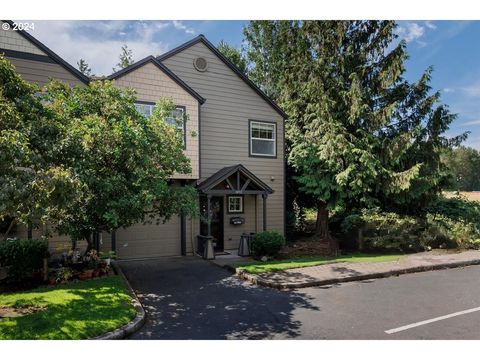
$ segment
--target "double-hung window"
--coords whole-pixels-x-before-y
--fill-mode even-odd
[[[249,141],[250,155],[255,156],[276,157],[276,123],[264,122],[250,120],[250,128]]]
[[[185,119],[184,112],[185,114],[185,107],[179,106],[177,106],[175,110],[174,109],[166,119],[166,123],[175,127],[182,135],[183,143],[185,147],[186,140],[185,121]]]
[[[149,118],[153,113],[153,111],[155,104],[151,103],[135,103],[135,107],[138,112],[147,118]]]
[[[181,106],[177,106],[176,109],[171,112],[169,116],[165,119],[166,123],[175,127],[182,135],[183,143],[185,147],[186,142],[185,119],[185,107]],[[149,118],[153,113],[155,105],[154,103],[139,102],[135,103],[135,107],[138,112],[147,118]]]

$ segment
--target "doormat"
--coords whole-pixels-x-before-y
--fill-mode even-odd
[[[224,251],[220,252],[215,252],[216,257],[217,256],[226,255],[231,255],[231,253],[229,252]]]

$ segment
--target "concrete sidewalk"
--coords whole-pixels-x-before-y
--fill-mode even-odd
[[[470,250],[457,253],[447,253],[441,254],[428,252],[410,255],[397,261],[374,263],[338,263],[293,269],[258,275],[249,274],[241,271],[237,271],[237,275],[243,279],[259,285],[280,289],[311,287],[336,283],[386,277],[409,273],[426,271],[480,264],[480,251],[476,250]]]

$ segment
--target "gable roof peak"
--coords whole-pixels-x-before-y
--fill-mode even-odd
[[[156,57],[150,55],[106,77],[107,80],[114,80],[119,78],[141,67],[147,63],[152,63],[186,91],[196,99],[202,104],[206,101],[205,99],[189,86],[156,58]]]
[[[211,51],[228,67],[262,98],[276,111],[285,119],[289,118],[284,111],[269,97],[254,83],[235,65],[220,52],[202,33],[196,37],[173,49],[157,57],[157,60],[161,62],[200,42],[202,43]]]
[[[89,80],[89,77],[80,72],[80,71],[71,65],[62,58],[41,42],[26,31],[19,29],[15,31],[42,51],[56,63],[63,67],[66,70],[83,82],[83,83],[88,84]],[[1,21],[9,24],[12,29],[14,25],[14,22],[10,20],[0,20]]]

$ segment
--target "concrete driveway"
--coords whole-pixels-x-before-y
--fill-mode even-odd
[[[480,339],[480,266],[476,266],[412,274],[395,277],[286,291],[282,291],[245,284],[225,270],[200,259],[191,257],[125,262],[120,264],[147,311],[147,322],[140,331],[132,335],[132,339],[389,339]],[[388,330],[400,328],[407,325],[407,329],[389,334]],[[430,319],[436,319],[450,315],[444,319],[423,322]]]
[[[303,308],[317,310],[310,302],[308,297],[290,292],[285,292],[248,285],[233,276],[229,272],[201,259],[192,257],[120,262],[121,267],[135,290],[147,313],[147,320],[145,326],[130,338],[135,339],[263,339],[278,336],[285,338],[298,337],[300,322],[293,320],[292,314],[294,309]]]

